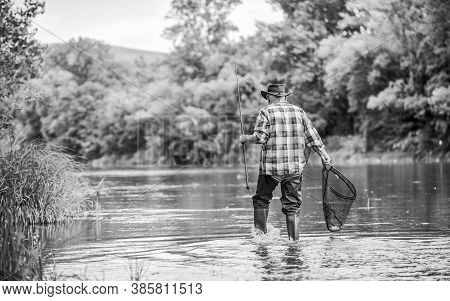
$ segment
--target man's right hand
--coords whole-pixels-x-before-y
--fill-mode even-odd
[[[240,135],[240,138],[239,139],[242,144],[247,143],[257,143],[256,137],[253,135]]]
[[[239,138],[240,142],[241,143],[243,144],[247,142],[247,137],[246,136],[248,135],[240,135],[240,140]]]
[[[329,171],[332,167],[331,163],[331,159],[328,155],[325,157],[320,158],[322,159],[321,162],[322,160],[322,165],[325,169]]]

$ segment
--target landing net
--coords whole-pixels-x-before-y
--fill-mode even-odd
[[[354,185],[340,172],[336,168],[332,167],[328,170],[323,167],[322,176],[323,208],[323,211],[327,227],[330,232],[336,232],[341,230],[346,220],[353,202],[356,198],[356,191]]]

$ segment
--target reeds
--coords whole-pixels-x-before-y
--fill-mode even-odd
[[[92,207],[92,197],[95,192],[95,188],[91,188],[87,182],[81,180],[76,173],[82,170],[82,165],[66,154],[58,147],[46,144],[39,143],[23,146],[15,145],[5,152],[0,152],[0,280],[43,280],[42,269],[40,236],[33,225],[62,222],[81,214],[86,210]]]
[[[134,263],[130,261],[128,265],[129,271],[129,279],[132,281],[142,281],[147,269],[146,262],[143,260],[139,260],[135,259]]]
[[[82,165],[55,146],[40,144],[32,144],[24,147],[15,146],[8,153],[0,153],[0,220],[4,220],[7,215],[6,221],[15,224],[19,223],[25,225],[40,223],[52,223],[65,220],[81,213],[91,206],[94,189],[80,179],[76,173],[82,170]]]

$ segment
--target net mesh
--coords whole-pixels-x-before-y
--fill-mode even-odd
[[[341,173],[336,168],[332,167],[328,170],[324,168],[322,172],[323,211],[328,231],[335,232],[341,230],[346,220],[353,202],[356,198],[356,191],[354,185]]]

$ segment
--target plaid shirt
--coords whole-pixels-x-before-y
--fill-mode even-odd
[[[257,118],[254,134],[258,143],[262,145],[261,152],[260,166],[259,170],[260,174],[275,175],[283,175],[301,172],[306,164],[309,153],[305,155],[305,147],[312,147],[321,157],[324,162],[330,163],[330,158],[326,152],[320,136],[305,112],[299,107],[284,101],[271,104],[266,106],[261,109]]]

